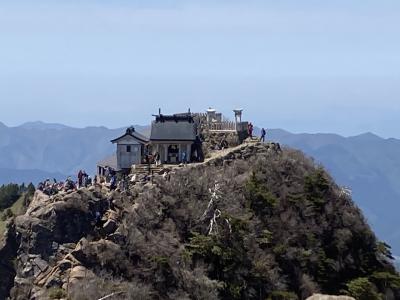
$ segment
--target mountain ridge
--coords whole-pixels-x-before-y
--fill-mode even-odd
[[[304,133],[294,134],[282,129],[267,129],[267,139],[301,150],[326,167],[338,183],[351,188],[353,192],[353,197],[356,202],[363,210],[367,218],[380,238],[392,245],[395,253],[400,253],[400,225],[395,212],[400,210],[400,184],[397,179],[400,178],[400,140],[393,138],[385,139],[369,133],[349,137],[345,137],[335,134],[310,134]],[[114,153],[115,149],[110,140],[124,133],[125,128],[115,129],[109,129],[105,127],[98,127],[76,128],[68,127],[60,130],[48,129],[26,129],[18,127],[0,127],[0,178],[7,178],[7,171],[1,176],[1,169],[15,170],[34,169],[49,173],[70,174],[75,174],[77,170],[84,169],[90,174],[94,173],[97,162]],[[149,126],[135,125],[138,131],[145,134],[149,132]],[[259,134],[259,129],[255,128],[255,134]],[[40,125],[45,126],[46,122]]]

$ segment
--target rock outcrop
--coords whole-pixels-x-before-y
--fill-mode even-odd
[[[114,233],[117,228],[117,212],[110,209],[109,191],[98,188],[82,189],[74,192],[62,193],[50,197],[37,190],[26,213],[15,218],[15,229],[17,233],[18,247],[18,254],[15,248],[16,264],[16,274],[12,296],[18,299],[20,290],[24,291],[31,286],[32,290],[30,294],[43,295],[42,289],[48,289],[53,287],[65,288],[81,277],[82,270],[86,269],[75,256],[80,257],[87,265],[96,264],[89,258],[97,253],[98,247],[87,252],[87,244],[92,246],[100,242],[87,243],[85,238],[91,236],[101,236]],[[95,216],[97,211],[104,217],[101,226],[96,228]],[[91,271],[87,270],[84,274],[91,275]]]

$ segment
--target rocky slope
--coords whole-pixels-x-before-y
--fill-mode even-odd
[[[130,184],[127,191],[111,191],[99,186],[49,197],[37,191],[25,215],[17,217],[9,227],[8,239],[2,251],[8,251],[0,266],[2,294],[10,293],[12,299],[97,299],[109,295],[109,299],[304,299],[315,293],[347,294],[366,299],[379,299],[379,293],[390,299],[399,299],[400,281],[390,262],[390,253],[386,245],[379,243],[346,192],[336,185],[328,175],[300,152],[281,148],[276,144],[261,144],[255,143],[236,147],[202,163],[174,170],[170,181],[156,175],[151,182]],[[95,222],[96,211],[102,215],[102,222]],[[7,278],[8,284],[3,284],[3,278]]]

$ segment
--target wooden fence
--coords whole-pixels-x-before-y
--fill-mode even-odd
[[[225,121],[223,122],[216,122],[210,123],[208,124],[210,132],[211,131],[236,131],[236,123],[231,121]]]

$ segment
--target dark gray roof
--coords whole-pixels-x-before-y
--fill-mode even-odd
[[[128,127],[125,134],[111,141],[113,143],[117,142],[117,141],[126,136],[131,136],[137,140],[141,141],[142,143],[146,143],[149,141],[147,137],[135,131],[134,127]]]
[[[117,158],[116,154],[114,154],[102,160],[97,163],[97,166],[104,167],[110,167],[115,170],[117,170]]]
[[[173,120],[157,121],[157,120],[152,122],[150,140],[153,141],[164,141],[162,140],[171,141],[194,141],[196,138],[196,130],[195,123],[191,122],[187,120]]]

